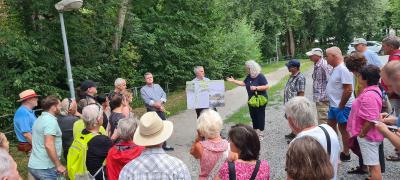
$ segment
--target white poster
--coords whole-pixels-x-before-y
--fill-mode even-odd
[[[225,105],[224,100],[224,92],[225,94],[224,81],[222,80],[211,80],[209,81],[190,81],[186,82],[187,104],[187,108],[190,109],[204,108],[217,107],[221,107]]]

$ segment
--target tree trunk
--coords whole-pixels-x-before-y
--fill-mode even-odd
[[[288,29],[289,39],[289,43],[290,55],[293,59],[295,55],[295,45],[293,32],[291,27],[289,25]]]
[[[118,12],[118,16],[117,23],[116,31],[114,35],[112,46],[112,47],[114,51],[118,51],[119,50],[121,41],[124,24],[127,11],[131,0],[121,0],[120,8]]]

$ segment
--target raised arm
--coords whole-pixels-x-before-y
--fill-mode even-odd
[[[235,80],[232,76],[230,77],[229,77],[226,79],[227,81],[235,84],[239,86],[245,86],[245,83],[243,81]]]

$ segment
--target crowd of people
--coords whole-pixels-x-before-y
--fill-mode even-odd
[[[32,89],[21,92],[17,101],[21,103],[14,116],[14,128],[18,143],[17,148],[29,156],[28,170],[30,179],[44,180],[65,177],[73,179],[192,179],[187,166],[179,159],[166,153],[175,149],[166,143],[174,131],[174,124],[167,120],[165,105],[168,97],[160,85],[154,83],[153,75],[149,72],[144,75],[145,84],[140,90],[140,95],[148,112],[139,118],[134,116],[130,105],[134,95],[127,89],[126,80],[119,78],[114,81],[115,89],[107,95],[97,96],[96,83],[90,80],[83,81],[80,86],[82,94],[78,101],[70,98],[60,99],[56,96],[46,96],[41,101],[40,106],[43,111],[37,119],[33,110],[38,105],[39,95]],[[304,97],[306,86],[306,77],[300,71],[300,61],[293,59],[286,64],[290,76],[284,89],[284,115],[292,132],[284,137],[288,139],[289,148],[286,154],[285,170],[289,179],[338,179],[338,161],[346,162],[351,160],[350,151],[359,158],[359,166],[351,169],[348,173],[355,174],[369,174],[368,179],[380,180],[384,171],[383,138],[388,138],[396,148],[395,154],[385,159],[394,161],[399,160],[400,134],[389,129],[394,125],[400,125],[400,118],[396,118],[400,113],[400,60],[400,40],[395,36],[383,39],[383,50],[389,57],[388,63],[384,65],[377,59],[377,55],[367,49],[365,40],[361,38],[354,41],[356,51],[345,57],[338,47],[331,47],[325,50],[314,48],[306,54],[314,64],[313,78],[313,96],[312,101]],[[197,109],[197,135],[189,152],[194,158],[199,160],[200,168],[198,179],[270,179],[270,166],[266,160],[260,159],[261,141],[266,141],[263,132],[265,128],[265,110],[268,100],[267,91],[270,87],[266,77],[262,74],[260,65],[256,61],[250,60],[245,63],[248,75],[243,81],[230,77],[226,80],[237,85],[246,87],[249,101],[248,105],[252,126],[238,124],[231,127],[225,140],[220,133],[224,125],[221,117],[214,107]],[[4,134],[0,134],[0,179],[20,179],[16,163],[8,153],[9,144]],[[203,66],[198,66],[193,69],[197,77],[192,81],[208,81]],[[340,147],[339,132],[344,147]],[[258,104],[251,102],[253,98],[257,98]]]

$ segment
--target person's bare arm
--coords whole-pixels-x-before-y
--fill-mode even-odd
[[[231,82],[239,86],[245,86],[245,83],[242,81],[236,80],[231,76],[232,77],[228,77],[227,80],[229,82]]]
[[[190,153],[195,159],[200,159],[202,158],[203,148],[199,141],[195,142],[194,142],[191,148]]]
[[[363,126],[359,135],[359,137],[364,138],[365,136],[372,127],[374,127],[374,122],[368,122],[370,121],[366,122],[365,122]]]
[[[380,122],[376,124],[375,127],[377,127],[378,130],[396,147],[394,148],[400,149],[400,137],[394,133],[390,131],[386,125],[386,124]]]
[[[264,91],[269,89],[270,87],[268,85],[265,85],[261,86],[250,86],[250,90],[256,91],[254,90],[260,91]]]
[[[65,167],[62,165],[60,160],[58,159],[55,146],[55,137],[51,135],[45,135],[45,144],[44,142],[45,149],[48,155],[56,167],[57,171],[61,173],[64,173],[65,171]]]
[[[30,132],[26,132],[24,133],[23,134],[23,135],[30,144],[32,144],[32,134]]]
[[[343,109],[350,98],[352,93],[353,89],[351,84],[343,84],[343,92],[340,103],[339,104],[339,109]]]

